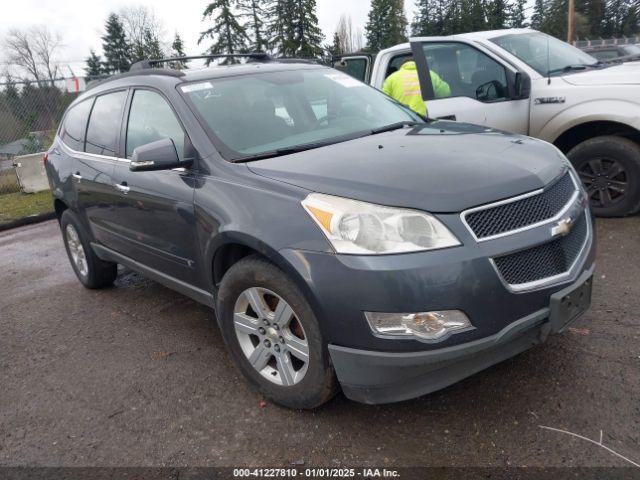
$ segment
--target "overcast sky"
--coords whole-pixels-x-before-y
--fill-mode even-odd
[[[77,74],[81,74],[84,61],[92,48],[99,52],[101,44],[100,38],[107,15],[113,11],[118,12],[122,7],[144,5],[153,9],[162,21],[168,37],[173,37],[174,32],[178,31],[185,41],[187,54],[199,54],[205,49],[205,44],[198,46],[197,41],[200,32],[206,28],[206,23],[202,22],[202,12],[208,4],[207,0],[83,0],[3,0],[0,16],[0,39],[11,27],[23,28],[31,25],[46,24],[63,35],[64,49],[58,56],[63,66],[70,64]],[[320,25],[329,41],[332,37],[341,14],[350,15],[355,26],[364,27],[371,0],[317,0],[317,9]],[[405,8],[410,19],[415,9],[413,0],[405,0]]]

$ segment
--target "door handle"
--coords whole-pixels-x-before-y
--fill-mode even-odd
[[[79,183],[82,179],[82,177],[79,172],[75,172],[77,173],[72,174],[72,177]]]
[[[126,182],[122,182],[121,184],[115,184],[115,188],[120,192],[126,195],[130,190],[130,187],[127,186]]]

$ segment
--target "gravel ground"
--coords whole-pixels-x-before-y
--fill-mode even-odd
[[[592,309],[567,332],[534,349],[439,392],[411,401],[386,406],[365,406],[348,401],[341,395],[316,412],[290,411],[265,402],[249,388],[231,364],[210,310],[130,271],[120,276],[114,289],[87,291],[77,282],[66,257],[57,224],[53,221],[0,233],[0,466],[283,466],[292,464],[310,466],[400,466],[443,465],[466,466],[624,466],[628,463],[599,446],[540,426],[558,428],[597,440],[621,455],[640,463],[640,319],[640,217],[598,221],[599,258]]]

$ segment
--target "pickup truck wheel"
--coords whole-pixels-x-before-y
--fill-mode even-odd
[[[326,345],[312,309],[294,283],[277,267],[261,257],[251,256],[236,263],[223,277],[218,296],[217,309],[223,336],[235,363],[252,385],[266,397],[278,404],[292,408],[309,409],[317,407],[332,398],[337,390],[337,383]]]
[[[585,141],[573,148],[567,155],[575,167],[588,193],[593,211],[597,216],[608,217],[622,216],[632,214],[640,208],[640,146],[629,139],[613,136],[602,136]]]
[[[61,216],[60,223],[64,243],[72,267],[79,280],[86,288],[95,289],[106,287],[112,285],[117,276],[117,264],[101,260],[95,253],[91,247],[88,238],[89,238],[75,214],[70,210],[65,210]]]

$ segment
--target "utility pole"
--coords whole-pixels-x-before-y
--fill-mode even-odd
[[[568,21],[567,37],[567,41],[569,44],[573,44],[574,36],[574,31],[575,27],[574,23],[575,11],[575,4],[574,0],[568,0],[568,13],[567,17]]]

